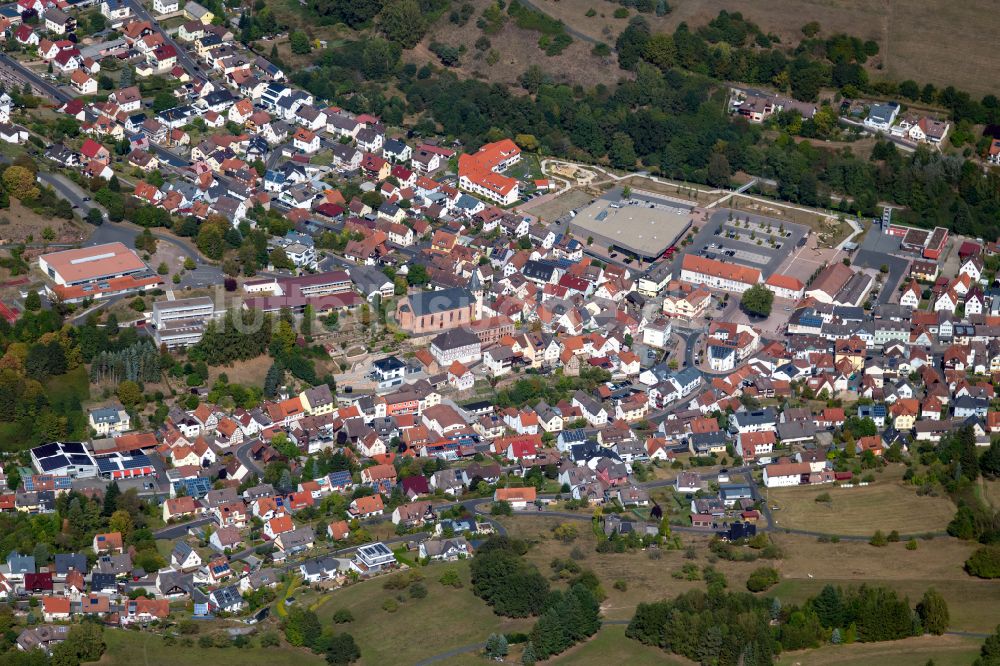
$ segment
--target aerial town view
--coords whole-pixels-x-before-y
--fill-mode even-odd
[[[1000,80],[995,1],[805,0],[22,0],[0,5],[0,666],[635,665],[704,666],[1000,666]]]

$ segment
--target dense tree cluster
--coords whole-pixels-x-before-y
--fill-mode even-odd
[[[574,585],[565,592],[554,591],[550,596],[543,613],[535,625],[530,635],[534,652],[537,659],[546,659],[561,652],[596,633],[600,628],[600,605],[593,591],[582,582]]]
[[[522,557],[527,548],[524,542],[503,537],[492,537],[480,547],[472,561],[471,568],[473,592],[486,601],[498,615],[510,617],[525,617],[539,614],[544,610],[549,593],[549,584],[536,568],[525,561]]]
[[[9,425],[0,430],[0,447],[9,450],[22,449],[42,442],[71,436],[82,437],[86,432],[86,417],[82,414],[81,401],[87,397],[85,385],[82,393],[78,391],[80,381],[63,381],[65,373],[76,370],[86,358],[81,349],[81,330],[63,324],[55,309],[33,312],[29,310],[12,326],[0,318],[0,386],[0,425]],[[79,378],[86,384],[86,374]]]
[[[105,350],[95,355],[92,361],[90,376],[91,382],[97,384],[104,382],[109,382],[115,384],[127,380],[134,382],[154,382],[160,378],[160,353],[148,339],[117,350]]]
[[[295,606],[290,609],[283,623],[283,627],[286,639],[292,646],[306,647],[318,653],[325,654],[327,662],[335,666],[345,666],[361,658],[361,653],[353,637],[347,633],[338,633],[330,629],[324,631],[315,612],[305,608]]]
[[[189,350],[189,356],[193,359],[203,360],[210,365],[220,365],[234,361],[255,358],[266,352],[271,341],[273,322],[271,317],[258,312],[230,310],[222,320],[209,322],[201,341]]]
[[[535,404],[540,400],[544,400],[550,404],[555,404],[562,400],[570,398],[576,390],[582,390],[589,393],[602,383],[611,379],[608,372],[597,368],[582,369],[579,377],[561,376],[555,378],[547,377],[528,377],[520,379],[510,386],[498,391],[494,404],[501,408],[514,405]]]
[[[717,585],[708,592],[697,590],[686,593],[673,600],[639,605],[627,631],[629,637],[703,663],[761,665],[774,663],[775,649],[792,650],[818,647],[822,642],[881,641],[896,640],[924,632],[941,633],[946,630],[949,620],[947,604],[938,593],[928,590],[915,611],[889,587],[865,585],[844,590],[829,585],[802,606],[783,606],[774,600],[745,593],[727,593]]]
[[[653,645],[700,662],[724,665],[742,663],[748,666],[757,666],[773,663],[772,633],[770,627],[770,602],[747,593],[706,593],[700,589],[683,594],[671,601],[639,604],[626,632],[629,637],[649,645]]]

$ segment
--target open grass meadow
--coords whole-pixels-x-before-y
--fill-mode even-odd
[[[590,640],[573,648],[553,659],[551,663],[560,666],[602,666],[622,660],[630,666],[679,666],[693,663],[684,658],[668,654],[661,650],[641,644],[626,637],[624,625],[606,625]]]
[[[191,647],[185,647],[178,642],[169,646],[165,644],[162,637],[155,633],[120,630],[107,630],[104,634],[107,650],[100,660],[94,663],[104,666],[244,666],[252,664],[266,664],[270,666],[319,666],[326,663],[325,659],[308,651],[286,645],[270,648],[251,647],[247,648],[199,648],[196,636]],[[206,624],[203,631],[207,631],[211,625]]]
[[[886,533],[896,529],[900,534],[918,534],[943,531],[955,514],[955,504],[945,496],[918,496],[915,488],[902,483],[902,467],[897,465],[876,474],[876,481],[869,486],[848,488],[825,486],[771,489],[768,494],[769,503],[780,508],[772,514],[779,528],[800,529],[839,535],[870,536],[878,529]],[[828,496],[830,501],[815,501]]]
[[[977,546],[948,537],[917,540],[917,550],[907,550],[905,542],[893,543],[884,548],[876,548],[864,542],[821,543],[815,538],[774,532],[771,539],[784,551],[783,559],[751,562],[730,562],[716,558],[708,551],[708,536],[679,534],[684,550],[636,551],[617,554],[595,552],[596,538],[586,521],[572,521],[578,530],[578,537],[568,544],[552,537],[552,529],[561,522],[555,518],[516,517],[502,519],[511,535],[534,543],[526,557],[548,576],[554,575],[550,564],[554,558],[570,558],[582,554],[581,565],[595,571],[607,595],[602,607],[604,618],[612,620],[630,620],[637,604],[672,597],[691,589],[702,589],[704,582],[675,579],[672,574],[691,562],[700,568],[710,563],[727,576],[730,589],[741,590],[752,571],[759,566],[772,566],[779,571],[781,583],[770,591],[788,602],[799,603],[816,594],[828,583],[845,586],[881,581],[908,596],[914,606],[928,587],[936,587],[949,602],[953,630],[977,632],[992,631],[1000,621],[995,609],[1000,607],[1000,585],[968,576],[963,569],[964,562]],[[695,558],[689,559],[685,550],[693,546]],[[613,587],[618,580],[625,583],[625,590]]]
[[[424,577],[422,584],[427,588],[427,597],[420,599],[413,599],[407,590],[384,589],[384,584],[391,577],[383,577],[332,591],[318,593],[302,587],[295,591],[296,603],[309,606],[317,613],[324,627],[333,626],[336,631],[346,631],[353,635],[362,653],[364,664],[413,664],[424,658],[467,645],[483,642],[493,632],[528,631],[534,619],[515,620],[499,617],[471,591],[468,560],[447,564],[435,564],[417,569]],[[457,570],[463,582],[463,587],[457,588],[442,585],[439,580],[443,572],[452,567]],[[332,622],[333,614],[340,609],[349,609],[355,618],[354,622],[336,625]],[[388,601],[394,601],[398,609],[391,612],[382,607]]]

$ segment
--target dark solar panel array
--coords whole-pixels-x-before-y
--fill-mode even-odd
[[[65,467],[69,465],[69,461],[64,455],[55,455],[39,460],[39,463],[42,468],[42,470],[46,472]]]
[[[57,454],[61,451],[58,443],[52,443],[37,447],[32,450],[35,457],[39,459],[52,456]]]

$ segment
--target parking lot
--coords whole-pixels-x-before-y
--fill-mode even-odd
[[[791,248],[801,249],[800,243],[809,237],[809,229],[805,226],[729,209],[713,210],[708,222],[700,227],[688,251],[721,261],[738,263],[760,270],[765,278],[776,272],[789,255]],[[781,247],[774,248],[767,244],[768,236],[763,233],[757,234],[754,226],[755,235],[760,236],[761,245],[744,240],[725,237],[727,231],[738,231],[743,235],[749,236],[750,229],[736,227],[737,220],[742,224],[748,218],[753,225],[770,226]],[[674,262],[674,273],[679,276],[681,256]],[[785,233],[783,237],[779,230],[782,226]]]
[[[864,239],[852,262],[854,266],[878,271],[883,264],[889,268],[889,273],[884,281],[884,285],[877,298],[877,302],[881,304],[888,303],[895,293],[897,287],[909,269],[909,260],[896,254],[901,252],[900,247],[900,238],[880,233],[877,227],[872,227]]]

